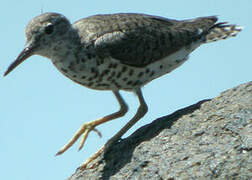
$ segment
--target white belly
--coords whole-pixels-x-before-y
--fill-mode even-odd
[[[55,66],[65,75],[73,81],[92,89],[105,90],[133,90],[144,85],[153,80],[161,76],[170,72],[176,68],[181,65],[187,60],[190,53],[194,48],[183,48],[176,52],[162,59],[148,65],[144,67],[134,67],[120,63],[120,61],[115,59],[104,59],[102,64],[97,65],[97,60],[89,60],[89,62],[77,64],[73,64],[71,68],[69,68],[70,63],[65,62],[63,63],[54,63]]]

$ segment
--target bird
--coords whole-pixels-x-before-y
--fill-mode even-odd
[[[34,17],[28,24],[25,29],[26,41],[24,48],[13,63],[9,66],[4,76],[8,74],[21,63],[33,55],[39,55],[50,59],[54,66],[64,75],[76,83],[91,89],[112,91],[120,107],[118,111],[109,115],[103,117],[83,124],[70,140],[58,151],[56,155],[62,154],[67,150],[82,136],[80,141],[79,150],[82,148],[90,132],[94,131],[101,135],[96,127],[104,123],[124,116],[128,110],[128,106],[120,93],[121,90],[136,93],[139,102],[139,106],[135,115],[96,153],[85,162],[82,167],[84,168],[101,153],[105,148],[121,139],[124,134],[147,113],[148,107],[143,96],[141,88],[153,80],[171,72],[188,60],[189,54],[201,45],[235,36],[242,30],[241,26],[224,22],[217,22],[218,18],[214,16],[200,17],[191,19],[181,20],[170,19],[163,17],[145,14],[135,13],[100,14],[87,17],[72,23],[62,14],[54,12],[47,12]]]

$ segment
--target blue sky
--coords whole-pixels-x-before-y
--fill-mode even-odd
[[[91,90],[74,83],[58,72],[48,59],[38,56],[32,56],[5,78],[1,77],[9,65],[17,56],[22,49],[25,42],[24,29],[29,20],[43,12],[58,12],[63,14],[73,22],[81,18],[100,13],[132,12],[152,14],[169,18],[183,19],[201,16],[219,15],[220,21],[225,21],[242,25],[245,29],[237,37],[202,46],[192,53],[190,59],[185,64],[169,74],[153,81],[143,88],[144,96],[149,107],[149,113],[129,131],[126,137],[140,127],[151,122],[157,118],[171,113],[179,109],[197,102],[203,99],[217,96],[220,92],[251,80],[252,76],[251,44],[252,40],[252,26],[251,22],[252,16],[252,0],[237,1],[223,0],[204,1],[200,0],[152,1],[141,1],[131,0],[123,1],[109,0],[105,1],[95,0],[89,1],[77,0],[73,1],[29,0],[19,1],[9,0],[1,2],[1,32],[0,37],[1,41],[0,82],[0,128],[1,146],[0,157],[1,161],[0,168],[0,179],[22,180],[63,179],[69,177],[82,162],[95,152],[133,116],[136,111],[138,104],[136,96],[128,92],[121,93],[131,109],[126,116],[98,127],[104,137],[99,138],[95,133],[91,133],[83,149],[78,153],[76,144],[62,156],[57,157],[53,156],[72,136],[82,123],[93,120],[116,111],[119,107],[112,93],[108,91],[99,91]]]

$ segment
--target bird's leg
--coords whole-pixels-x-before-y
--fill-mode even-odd
[[[99,119],[86,123],[84,123],[81,127],[74,135],[70,141],[58,151],[56,155],[58,155],[62,154],[68,149],[78,140],[81,135],[83,135],[82,139],[80,143],[79,150],[83,148],[84,143],[87,138],[90,131],[96,131],[100,136],[100,133],[94,128],[97,126],[108,121],[124,116],[128,110],[128,106],[127,105],[123,99],[118,91],[113,91],[114,94],[120,106],[120,110],[116,112]]]
[[[140,105],[139,106],[136,114],[135,115],[124,127],[120,129],[118,133],[115,134],[112,138],[107,141],[108,142],[94,154],[83,163],[80,167],[80,169],[85,169],[89,163],[95,159],[105,150],[112,144],[123,136],[130,128],[146,114],[148,110],[148,108],[147,104],[146,104],[144,99],[140,88],[136,90],[136,94],[138,97]],[[92,165],[91,169],[93,167]]]
[[[111,138],[107,141],[106,146],[106,147],[110,147],[108,146],[113,143],[122,137],[132,126],[136,123],[147,113],[148,109],[148,107],[145,101],[140,88],[135,91],[135,92],[139,100],[140,105],[139,106],[137,111],[134,117],[122,128]]]

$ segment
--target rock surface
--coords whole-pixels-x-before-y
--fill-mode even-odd
[[[142,127],[130,136],[113,145],[107,152],[99,157],[93,162],[97,164],[96,168],[81,170],[77,169],[75,173],[68,180],[106,179],[162,179],[166,180],[179,179],[252,179],[252,81],[247,83],[223,92],[217,97],[211,100],[204,100],[183,109],[177,111],[170,115],[158,119],[149,124]]]

